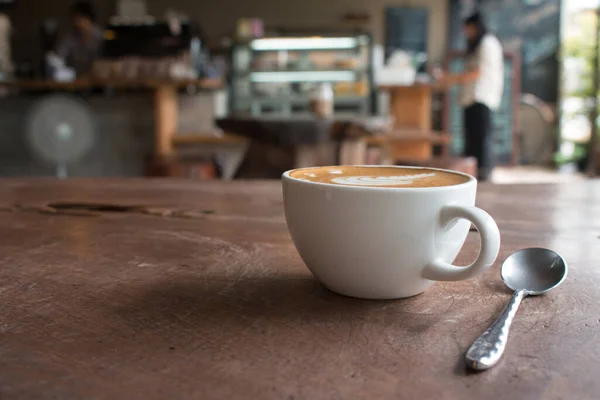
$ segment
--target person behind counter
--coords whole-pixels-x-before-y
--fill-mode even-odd
[[[465,156],[471,156],[476,158],[478,162],[478,179],[484,181],[489,179],[494,167],[492,112],[499,108],[503,94],[504,80],[504,59],[502,45],[496,37],[488,31],[483,17],[477,12],[464,21],[464,30],[467,40],[467,49],[465,67],[465,71],[459,74],[442,74],[439,80],[441,84],[446,85],[458,84],[462,86],[460,101],[464,108]]]
[[[88,1],[78,1],[70,7],[70,15],[72,23],[72,31],[62,39],[57,50],[58,56],[64,60],[66,65],[74,69],[78,77],[84,76],[91,71],[94,61],[99,57],[103,40],[103,34],[101,29],[96,23],[96,14],[92,3]]]

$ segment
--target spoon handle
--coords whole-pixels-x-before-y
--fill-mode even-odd
[[[515,315],[522,300],[527,293],[523,290],[519,290],[514,293],[510,301],[506,306],[501,314],[491,326],[481,335],[476,339],[467,352],[466,357],[467,365],[471,368],[477,370],[485,370],[490,368],[498,362],[504,352],[507,343],[509,330]]]

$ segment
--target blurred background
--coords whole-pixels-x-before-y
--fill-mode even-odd
[[[222,0],[217,3],[187,0],[104,0],[77,2],[70,0],[0,0],[0,176],[174,177],[207,180],[277,178],[288,168],[334,164],[405,164],[450,168],[476,174],[476,160],[464,156],[464,133],[458,87],[441,90],[435,86],[435,69],[459,71],[464,67],[463,19],[476,11],[484,15],[491,31],[501,40],[504,49],[505,83],[501,107],[493,114],[493,146],[497,167],[491,180],[498,183],[582,179],[600,172],[598,99],[599,0],[354,0],[326,1]]]

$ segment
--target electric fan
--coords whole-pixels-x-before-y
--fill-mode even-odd
[[[555,143],[554,128],[555,118],[555,114],[551,107],[539,99],[529,94],[524,94],[521,99],[519,110],[519,131],[521,135],[520,152],[521,163],[533,165],[546,165],[552,162]]]
[[[52,164],[56,169],[56,177],[63,179],[68,176],[68,166],[87,154],[95,141],[95,126],[92,114],[87,104],[79,98],[74,96],[57,94],[46,97],[36,103],[31,111],[28,120],[26,134],[27,141],[34,154],[44,161]]]

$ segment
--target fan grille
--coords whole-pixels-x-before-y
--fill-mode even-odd
[[[53,164],[64,165],[74,162],[84,156],[91,148],[94,142],[95,134],[95,125],[92,114],[87,104],[82,100],[74,96],[60,95],[52,95],[36,102],[29,116],[26,136],[29,145],[35,154],[42,159]]]

